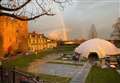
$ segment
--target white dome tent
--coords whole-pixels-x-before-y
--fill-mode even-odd
[[[90,53],[95,52],[93,53],[97,53],[98,57],[99,58],[103,58],[107,55],[113,55],[120,54],[120,52],[116,46],[111,43],[107,41],[102,39],[94,38],[95,39],[91,39],[87,41],[82,43],[81,45],[76,48],[75,47],[75,52],[81,54],[81,56],[88,58]]]

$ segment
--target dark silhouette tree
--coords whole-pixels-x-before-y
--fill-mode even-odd
[[[67,4],[69,4],[67,3],[71,0],[0,0],[0,16],[7,16],[17,19],[24,21],[33,20],[40,17],[45,15],[50,16],[56,15],[54,14],[55,6],[58,6],[62,8]]]

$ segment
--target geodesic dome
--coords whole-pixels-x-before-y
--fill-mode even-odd
[[[89,54],[92,52],[96,52],[99,58],[103,58],[107,55],[113,55],[120,54],[120,50],[118,50],[118,48],[113,44],[112,43],[102,39],[96,38],[92,39],[91,39],[87,41],[86,41],[81,44],[76,48],[75,47],[75,52],[81,54],[81,56],[88,58]]]

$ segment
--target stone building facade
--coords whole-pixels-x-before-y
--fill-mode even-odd
[[[1,16],[0,19],[0,56],[2,56],[6,53],[10,52],[11,53],[15,52],[17,50],[21,51],[25,51],[27,48],[26,43],[27,43],[26,39],[27,40],[26,36],[28,32],[28,22],[26,21],[22,21],[15,19],[14,19],[10,17],[5,16]]]
[[[28,34],[28,50],[32,52],[39,52],[46,49],[50,48],[54,48],[57,47],[57,42],[53,40],[51,40],[44,36],[44,34],[40,34],[35,32],[32,32]]]

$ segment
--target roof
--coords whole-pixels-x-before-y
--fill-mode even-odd
[[[96,38],[92,39],[89,40],[84,42],[76,48],[75,47],[75,52],[82,54],[84,57],[88,57],[89,53],[92,52],[96,52],[98,54],[99,58],[103,58],[107,55],[114,55],[120,53],[120,52],[117,47],[110,42],[107,41],[102,39]]]

